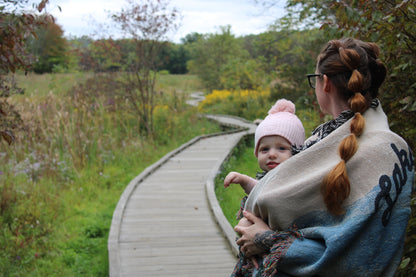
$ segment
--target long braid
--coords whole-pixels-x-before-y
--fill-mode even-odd
[[[352,39],[347,39],[344,41],[331,41],[318,58],[318,67],[322,73],[334,76],[331,79],[341,94],[340,96],[348,100],[349,107],[355,114],[350,124],[350,135],[342,140],[339,146],[338,150],[341,160],[327,175],[324,179],[321,187],[324,200],[328,210],[335,215],[345,214],[343,204],[350,194],[351,188],[350,181],[347,172],[346,163],[351,159],[358,149],[358,144],[357,139],[362,133],[365,127],[365,121],[362,115],[369,107],[369,101],[377,95],[381,82],[375,85],[371,75],[374,73],[369,63],[376,63],[378,72],[384,73],[383,81],[386,73],[385,67],[377,60],[378,52],[378,47],[374,44],[357,45],[357,41]],[[379,75],[376,71],[374,75]]]
[[[322,191],[325,203],[329,211],[335,215],[339,215],[345,212],[342,206],[343,202],[348,198],[351,188],[346,168],[346,164],[357,151],[358,147],[357,137],[359,137],[363,131],[365,126],[365,121],[362,115],[362,111],[356,111],[355,115],[351,121],[350,126],[351,134],[342,140],[339,146],[338,150],[341,160],[329,173],[325,178],[322,184]],[[356,93],[351,102],[357,102],[366,103],[365,98],[360,93]],[[354,110],[350,107],[353,112]]]

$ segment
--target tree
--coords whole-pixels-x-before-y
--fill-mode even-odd
[[[187,63],[190,59],[190,54],[185,45],[181,44],[174,44],[170,43],[165,45],[161,54],[162,61],[163,63],[160,69],[164,69],[168,70],[172,74],[187,74]]]
[[[89,45],[88,50],[88,55],[86,55],[90,57],[90,63],[88,66],[95,72],[107,72],[116,71],[121,68],[121,56],[120,45],[116,43],[113,39],[109,39],[102,39],[94,41]]]
[[[143,0],[137,3],[133,0],[127,0],[128,6],[119,13],[113,15],[112,18],[116,24],[120,26],[122,31],[132,39],[135,47],[134,51],[130,57],[127,72],[127,82],[125,86],[125,97],[129,100],[132,105],[133,110],[137,113],[142,124],[144,131],[149,135],[153,135],[153,112],[155,105],[155,85],[157,74],[157,69],[160,62],[159,55],[168,32],[177,28],[177,21],[179,17],[179,13],[175,8],[169,10],[168,5],[168,1],[162,0]]]
[[[184,37],[186,38],[181,38],[181,43],[185,45],[194,43],[201,39],[203,39],[203,34],[197,33],[198,32],[194,32],[189,34],[188,34]]]
[[[270,72],[275,72],[274,80],[272,82],[272,91],[271,95],[272,99],[285,98],[292,100],[298,104],[314,103],[310,94],[304,92],[310,92],[309,86],[305,80],[305,75],[313,71],[315,66],[316,58],[324,41],[320,32],[316,29],[299,31],[289,30],[274,30],[272,26],[269,31],[259,35],[257,40],[255,40],[254,47],[256,53],[263,61],[265,69]]]
[[[29,52],[34,56],[33,69],[36,73],[51,73],[55,66],[60,66],[65,67],[67,62],[66,51],[67,53],[67,42],[63,35],[64,32],[60,26],[56,24],[54,18],[48,15],[43,15],[37,19],[37,20],[43,23],[34,28],[35,37],[30,38],[28,42],[28,46]]]
[[[221,83],[221,77],[223,74],[224,67],[230,62],[237,59],[243,60],[248,58],[249,56],[248,52],[243,49],[241,44],[231,32],[231,26],[220,26],[220,34],[210,34],[199,38],[194,42],[192,43],[191,52],[192,59],[189,63],[189,70],[200,77],[206,87],[210,89],[221,89],[225,87]]]
[[[27,4],[27,0],[5,0],[0,5],[0,140],[4,138],[10,145],[14,140],[14,130],[21,124],[19,115],[14,108],[7,101],[7,97],[15,93],[21,93],[24,91],[19,89],[13,79],[7,78],[10,72],[14,73],[19,69],[27,70],[31,61],[30,57],[25,48],[25,44],[28,38],[34,35],[34,30],[35,26],[43,23],[36,20],[36,14],[20,12],[20,9]],[[43,9],[49,0],[42,0],[35,7],[40,13]]]
[[[90,50],[89,51],[90,46],[93,42],[92,38],[85,36],[80,37],[73,37],[68,40],[68,44],[69,50],[71,54],[71,59],[74,64],[73,67],[83,71],[87,71],[92,70],[93,65],[91,64],[93,63],[91,55]]]
[[[266,75],[263,70],[263,66],[259,60],[251,59],[243,59],[238,58],[229,60],[222,68],[220,79],[220,84],[222,88],[232,90],[236,89],[241,90],[252,90],[261,89],[264,84],[264,79]]]

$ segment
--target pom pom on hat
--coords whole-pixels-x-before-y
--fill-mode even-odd
[[[275,103],[269,111],[266,117],[258,126],[255,133],[255,148],[254,153],[257,158],[258,154],[258,148],[260,140],[264,137],[269,136],[278,135],[285,138],[289,141],[291,145],[296,145],[298,146],[303,145],[305,138],[305,132],[302,123],[299,119],[295,114],[295,105],[291,101],[284,99],[280,99]]]
[[[269,115],[274,114],[280,112],[286,112],[295,114],[295,107],[294,103],[288,100],[284,99],[280,99],[275,103],[269,111],[268,113]]]

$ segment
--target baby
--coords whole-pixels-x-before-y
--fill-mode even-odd
[[[250,194],[251,191],[260,179],[266,175],[269,171],[275,168],[292,156],[292,146],[299,147],[303,145],[305,138],[305,132],[302,123],[295,114],[295,106],[292,102],[285,99],[281,99],[276,102],[269,111],[265,119],[260,123],[255,132],[255,146],[254,153],[258,160],[258,165],[264,173],[258,173],[255,179],[244,174],[236,172],[231,172],[224,178],[224,186],[227,187],[232,183],[239,184],[244,190],[246,194]],[[247,195],[241,201],[240,210],[237,215],[237,219],[240,220],[239,226],[249,226],[253,224],[243,217],[243,211]],[[250,257],[251,265],[258,269],[259,265],[256,257]],[[248,262],[241,255],[239,263],[245,264]]]
[[[257,179],[248,176],[237,172],[230,172],[224,180],[224,186],[227,187],[232,183],[239,184],[244,190],[246,194],[249,194],[260,178],[286,160],[292,156],[292,146],[299,146],[303,145],[305,137],[305,132],[302,123],[295,114],[295,106],[291,101],[284,99],[279,99],[269,111],[265,119],[260,123],[255,132],[255,146],[254,153],[258,160],[258,164],[263,173],[257,174]]]

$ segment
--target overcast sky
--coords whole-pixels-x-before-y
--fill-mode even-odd
[[[266,31],[269,24],[284,14],[283,6],[285,1],[281,0],[281,7],[266,11],[253,0],[170,0],[170,6],[177,8],[182,16],[181,25],[177,32],[169,37],[170,40],[177,43],[188,34],[195,32],[204,34],[207,33],[219,33],[219,26],[231,25],[231,32],[237,36],[252,34],[257,34]],[[46,10],[55,16],[59,25],[63,27],[66,36],[80,36],[85,35],[92,36],[98,29],[99,24],[109,22],[108,17],[109,12],[111,13],[120,11],[122,7],[126,7],[126,2],[115,0],[50,0]]]

